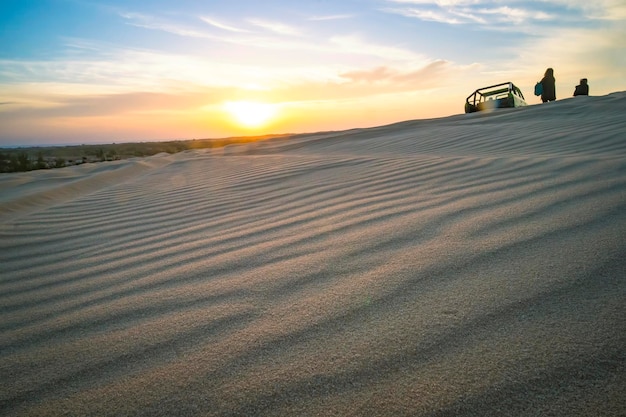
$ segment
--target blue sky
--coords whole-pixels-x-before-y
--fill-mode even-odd
[[[454,0],[410,0],[196,1],[4,0],[0,5],[0,146],[25,144],[110,142],[217,137],[245,134],[300,132],[366,127],[404,120],[462,114],[464,99],[476,88],[509,80],[520,86],[530,104],[539,103],[531,88],[548,66],[555,69],[558,99],[570,97],[580,77],[588,77],[592,96],[626,90],[626,3],[622,0],[581,1],[577,0],[512,1]],[[227,105],[231,103],[252,103],[272,107],[263,123],[247,124],[232,109],[261,112],[265,107]]]

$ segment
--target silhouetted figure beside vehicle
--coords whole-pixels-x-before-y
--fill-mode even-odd
[[[586,95],[590,94],[589,93],[588,79],[584,78],[580,80],[580,84],[575,87],[575,90],[573,96]]]
[[[552,68],[548,68],[545,73],[544,76],[540,82],[542,85],[542,89],[541,98],[543,103],[550,101],[556,101],[556,94],[555,83],[554,72]]]

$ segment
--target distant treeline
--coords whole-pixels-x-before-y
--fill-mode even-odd
[[[118,143],[100,145],[85,145],[63,146],[16,148],[0,148],[0,173],[21,172],[42,169],[49,169],[81,164],[125,159],[133,157],[144,157],[162,153],[172,154],[187,150],[222,147],[231,144],[244,143],[274,138],[286,135],[272,135],[270,136],[260,136],[238,137],[219,139],[199,139],[175,141],[157,142]]]

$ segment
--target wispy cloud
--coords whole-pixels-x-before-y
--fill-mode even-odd
[[[69,52],[58,55],[55,60],[0,60],[0,78],[11,84],[22,84],[45,83],[45,89],[53,89],[60,84],[62,90],[76,94],[81,94],[85,91],[100,94],[141,90],[146,91],[161,91],[169,89],[172,85],[183,86],[189,83],[199,85],[218,85],[237,84],[251,78],[249,73],[244,73],[246,68],[232,64],[214,61],[206,57],[112,46],[103,43],[81,39],[69,39],[68,44]],[[85,48],[97,50],[96,54],[73,52],[75,45]]]
[[[309,21],[324,21],[341,20],[345,20],[354,18],[354,15],[348,14],[339,14],[337,15],[317,16],[313,16],[308,18]]]
[[[399,61],[424,62],[424,57],[414,52],[409,48],[403,48],[397,45],[388,45],[363,38],[363,35],[342,35],[326,37],[315,35],[309,36],[293,25],[280,22],[257,18],[250,18],[239,24],[226,23],[211,16],[199,16],[200,20],[213,28],[219,29],[222,33],[207,29],[195,28],[183,22],[168,20],[160,17],[137,13],[120,13],[121,16],[134,26],[165,32],[179,36],[208,39],[218,43],[237,45],[242,48],[253,48],[249,56],[258,58],[258,51],[262,49],[273,51],[290,51],[301,52],[308,51],[322,57],[329,54],[334,55],[334,61],[348,61],[353,56],[367,57],[371,60],[386,60]],[[318,17],[317,20],[348,19],[351,15],[331,15],[324,17]],[[282,57],[274,57],[279,61]]]
[[[426,21],[430,21],[449,24],[460,24],[465,22],[463,20],[459,20],[457,16],[449,12],[427,9],[421,9],[411,7],[407,8],[383,8],[382,11],[394,14],[396,14],[411,18],[415,18]]]
[[[543,11],[532,11],[527,9],[517,8],[513,8],[506,6],[493,8],[481,8],[477,10],[477,13],[481,15],[489,18],[489,20],[499,22],[510,22],[518,24],[521,24],[530,20],[539,21],[547,21],[556,19],[556,16]]]
[[[380,44],[365,40],[358,36],[354,35],[336,36],[330,39],[331,44],[333,45],[337,52],[347,53],[359,55],[367,55],[374,56],[388,60],[413,61],[423,61],[425,57],[408,49]]]
[[[600,20],[621,20],[626,18],[626,3],[622,0],[600,0],[596,1],[580,0],[546,0],[513,2],[509,5],[503,5],[501,1],[493,0],[387,0],[387,3],[393,5],[380,10],[387,12],[429,21],[451,24],[462,24],[477,23],[487,25],[491,25],[499,23],[509,23],[517,25],[528,24],[535,22],[548,21],[558,22]]]
[[[445,78],[448,72],[452,71],[453,66],[450,62],[442,60],[436,60],[420,68],[414,69],[403,70],[386,66],[382,66],[372,69],[351,71],[340,74],[341,77],[348,80],[352,83],[361,84],[366,84],[370,86],[378,85],[395,86],[396,89],[411,90],[418,89],[427,86],[431,87],[436,85],[437,81]]]
[[[202,38],[212,38],[215,37],[208,33],[195,28],[179,24],[176,24],[159,19],[154,16],[137,13],[120,13],[120,16],[124,18],[129,25],[154,30],[158,30],[185,37]]]
[[[397,6],[380,9],[382,11],[422,20],[454,25],[467,24],[480,24],[484,29],[510,30],[510,27],[498,27],[499,24],[510,24],[518,26],[531,23],[558,19],[559,15],[545,10],[537,9],[536,4],[517,3],[517,7],[503,6],[493,1],[468,1],[462,0],[438,1],[416,0],[387,0]]]
[[[485,3],[485,0],[386,0],[393,3],[403,4],[426,5],[434,5],[442,7],[459,6],[473,5],[478,4]]]
[[[319,42],[310,44],[296,43],[288,40],[268,37],[273,35],[290,36],[302,36],[297,28],[277,22],[272,22],[260,19],[247,19],[246,24],[265,30],[265,35],[259,31],[224,23],[212,17],[202,16],[197,18],[212,28],[220,29],[221,33],[191,27],[187,24],[176,21],[170,21],[154,16],[135,13],[119,13],[128,23],[134,26],[152,30],[160,31],[184,37],[208,39],[216,42],[236,45],[247,47],[277,50],[282,49],[286,50],[301,49],[319,49]]]
[[[151,112],[160,110],[179,111],[195,109],[207,104],[207,97],[218,97],[223,100],[229,96],[229,90],[206,89],[195,92],[172,92],[168,93],[140,92],[94,95],[82,95],[50,94],[41,98],[49,104],[42,106],[30,106],[23,108],[17,108],[11,111],[11,115],[46,117],[66,116],[71,117],[106,116],[121,114]]]
[[[580,11],[580,15],[585,17],[585,19],[614,21],[619,20],[626,19],[626,3],[622,0],[597,0],[593,1],[585,0],[537,0],[541,3]]]
[[[231,32],[242,33],[249,33],[249,31],[244,29],[229,25],[220,22],[213,18],[204,16],[201,16],[200,19],[211,26],[220,29]]]
[[[273,22],[260,19],[256,19],[248,19],[248,22],[253,25],[277,34],[284,35],[300,35],[300,31],[292,26],[277,22]]]

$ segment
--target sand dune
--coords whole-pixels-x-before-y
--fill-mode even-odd
[[[83,416],[157,415],[170,416],[626,416],[626,121],[626,92],[600,97],[578,97],[526,108],[405,122],[376,128],[312,134],[141,159],[0,176],[0,415]]]

